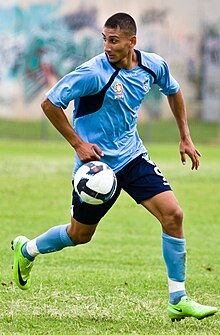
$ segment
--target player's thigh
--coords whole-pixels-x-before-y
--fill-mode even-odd
[[[97,205],[93,205],[82,202],[77,193],[73,189],[72,195],[72,199],[71,216],[77,221],[83,224],[90,226],[90,225],[94,225],[100,222],[100,220],[104,217],[114,204],[118,197],[120,193],[120,187],[117,187],[117,188],[112,198],[106,202],[102,204]]]
[[[182,211],[174,194],[171,189],[158,194],[151,198],[141,201],[141,204],[149,211],[162,223],[167,220],[171,220],[171,218],[176,219],[182,221]]]

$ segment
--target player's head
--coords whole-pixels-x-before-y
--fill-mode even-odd
[[[123,67],[126,68],[126,66],[131,60],[132,55],[134,47],[136,43],[136,24],[133,18],[129,14],[123,13],[117,13],[113,15],[105,22],[102,35],[103,35],[104,45],[104,50],[110,62],[113,63],[119,67]]]
[[[125,13],[117,13],[108,18],[104,25],[104,27],[108,28],[124,30],[123,31],[130,36],[135,35],[136,35],[137,31],[137,29],[136,24],[134,20],[129,14]]]

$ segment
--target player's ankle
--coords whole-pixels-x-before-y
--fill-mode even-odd
[[[23,256],[29,260],[32,261],[34,261],[35,257],[31,256],[27,251],[26,244],[27,244],[26,242],[23,246],[21,251]]]

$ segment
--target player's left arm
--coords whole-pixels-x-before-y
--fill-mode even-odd
[[[186,163],[186,154],[190,157],[192,164],[191,168],[197,170],[199,166],[199,157],[201,156],[200,152],[196,149],[193,143],[191,138],[187,120],[186,111],[185,105],[181,90],[179,89],[177,93],[173,94],[167,96],[170,107],[173,114],[176,120],[180,135],[180,140],[179,147],[181,158],[182,164],[185,165]]]

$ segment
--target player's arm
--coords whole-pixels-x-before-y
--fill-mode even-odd
[[[46,97],[41,106],[44,112],[47,117],[54,126],[64,137],[70,144],[75,150],[80,160],[84,163],[93,160],[100,160],[101,156],[103,156],[102,150],[95,144],[88,143],[83,141],[74,130],[70,124],[62,108],[56,106]]]
[[[169,95],[167,96],[170,107],[175,118],[177,123],[180,135],[180,139],[179,148],[182,162],[185,166],[186,162],[186,154],[190,157],[192,164],[192,169],[196,169],[197,170],[199,166],[199,157],[201,156],[200,152],[196,149],[192,141],[189,130],[187,120],[185,105],[181,90],[179,88],[179,91],[175,94]]]

